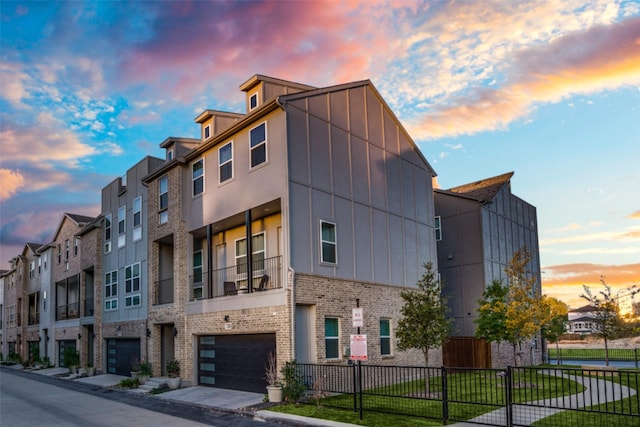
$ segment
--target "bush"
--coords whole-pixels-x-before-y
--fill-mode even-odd
[[[152,372],[152,368],[151,363],[142,361],[139,366],[139,374],[145,376],[151,376]]]
[[[175,378],[180,376],[180,365],[178,360],[174,358],[166,362],[166,369],[169,377]]]
[[[75,367],[79,366],[79,354],[77,350],[75,348],[71,347],[66,347],[64,351],[63,358],[64,365],[68,368]]]
[[[137,378],[127,378],[122,380],[118,383],[118,387],[126,389],[137,388],[139,384],[139,383]]]
[[[300,400],[305,391],[305,387],[302,375],[298,370],[295,360],[287,363],[282,367],[281,372],[284,381],[283,392],[283,397],[287,402],[294,403]]]

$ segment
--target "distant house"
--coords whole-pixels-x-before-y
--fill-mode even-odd
[[[568,314],[567,333],[574,334],[586,335],[598,332],[596,320],[596,308],[592,305],[585,305],[585,306],[569,311]]]

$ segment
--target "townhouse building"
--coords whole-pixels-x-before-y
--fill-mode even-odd
[[[40,358],[40,346],[41,342],[40,329],[40,323],[41,301],[42,296],[41,289],[41,274],[39,274],[37,267],[38,263],[41,263],[38,250],[43,244],[30,243],[26,243],[21,254],[21,257],[28,272],[24,277],[23,292],[22,298],[24,302],[26,322],[22,332],[26,352],[25,359],[31,362]]]
[[[25,345],[23,342],[24,330],[23,311],[24,292],[25,262],[19,255],[9,260],[10,268],[3,274],[4,284],[4,303],[3,354],[7,357],[15,354],[26,358]]]
[[[165,160],[148,156],[129,169],[124,177],[119,177],[102,189],[102,214],[101,235],[102,247],[97,250],[102,256],[102,274],[94,274],[98,280],[94,295],[95,299],[96,316],[101,315],[100,321],[94,322],[101,325],[102,346],[99,369],[111,374],[130,375],[131,367],[147,357],[148,323],[148,300],[147,229],[148,207],[147,188],[143,183],[142,178],[151,173],[163,164]]]
[[[366,80],[321,89],[257,74],[240,86],[246,100],[246,114],[206,110],[195,119],[201,130],[201,139],[168,138],[161,145],[167,152],[167,163],[143,179],[149,190],[148,260],[149,268],[149,357],[156,375],[164,373],[166,360],[176,357],[181,363],[181,377],[189,383],[264,392],[264,369],[269,352],[276,354],[279,365],[294,358],[300,362],[343,363],[349,356],[349,335],[357,333],[351,318],[353,307],[362,307],[365,321],[360,331],[368,336],[369,360],[374,363],[400,364],[423,363],[423,355],[416,351],[398,352],[393,331],[400,315],[402,289],[414,287],[427,261],[437,268],[432,180],[435,173],[371,82]]]
[[[64,366],[64,353],[66,348],[71,348],[79,352],[82,366],[88,363],[89,346],[95,346],[92,317],[94,313],[91,301],[86,299],[86,295],[93,292],[95,264],[101,255],[100,251],[81,255],[81,239],[89,233],[99,233],[91,225],[100,220],[93,217],[68,213],[65,212],[50,244],[53,248],[52,273],[52,302],[54,308],[51,336],[55,343],[55,351],[50,361],[57,366]],[[86,231],[84,227],[88,227],[94,231]],[[87,241],[93,240],[86,236]]]
[[[36,251],[36,273],[38,280],[37,284],[39,292],[39,311],[38,315],[39,325],[39,335],[38,340],[40,344],[39,349],[39,355],[40,359],[46,359],[53,363],[55,351],[55,340],[51,340],[52,327],[55,317],[55,307],[53,303],[52,284],[52,274],[51,261],[53,258],[53,246],[50,244],[43,244]]]
[[[5,347],[5,339],[6,335],[4,332],[5,323],[4,316],[4,298],[5,276],[8,270],[1,269],[0,272],[0,361],[4,360],[6,356]]]
[[[536,208],[512,193],[510,183],[512,172],[451,188],[434,190],[436,221],[436,230],[439,272],[445,284],[444,292],[449,298],[450,315],[454,320],[455,331],[444,356],[446,366],[461,366],[496,367],[508,365],[513,356],[510,346],[489,345],[474,338],[476,328],[474,322],[478,317],[478,303],[485,289],[495,280],[502,280],[507,283],[505,269],[518,249],[525,248],[533,255],[528,269],[536,279],[535,292],[541,296],[541,281]],[[542,363],[542,340],[537,336],[523,351],[523,363]]]

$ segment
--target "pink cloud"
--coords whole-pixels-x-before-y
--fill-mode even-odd
[[[25,183],[25,179],[23,175],[18,171],[11,170],[7,169],[0,169],[0,182],[2,182],[2,186],[0,188],[0,201],[3,201],[12,197]]]
[[[560,38],[545,46],[521,51],[515,58],[516,65],[511,73],[510,84],[500,89],[477,89],[471,96],[459,99],[450,106],[437,109],[410,124],[411,133],[419,138],[432,138],[475,133],[487,130],[503,129],[511,122],[528,114],[536,104],[557,102],[567,97],[578,94],[587,94],[627,86],[640,84],[640,19],[635,18],[609,26],[596,27]]]

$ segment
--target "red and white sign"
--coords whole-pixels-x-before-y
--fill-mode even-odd
[[[350,360],[366,361],[368,360],[367,351],[367,335],[350,335]]]

